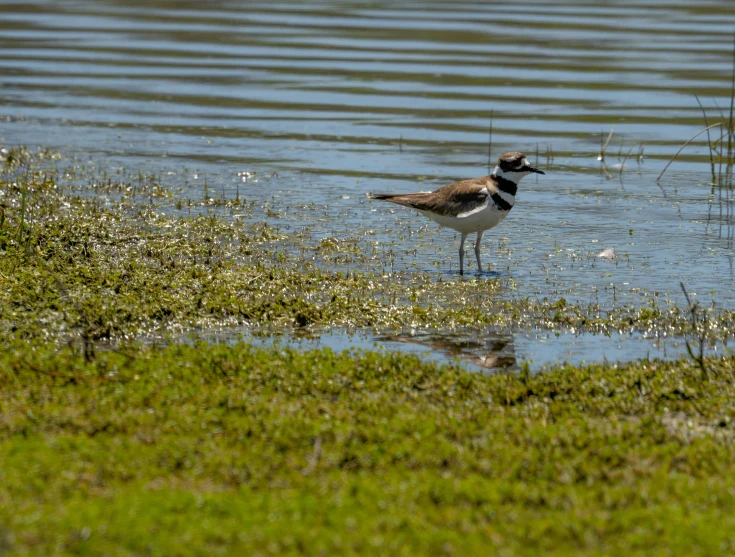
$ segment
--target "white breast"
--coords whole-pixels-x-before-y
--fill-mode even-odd
[[[455,216],[441,215],[424,211],[420,211],[442,226],[448,227],[463,233],[477,232],[487,230],[494,227],[502,221],[507,215],[509,211],[500,211],[493,202],[492,198],[488,197],[483,205],[470,211]],[[508,202],[512,204],[512,200],[508,199]]]

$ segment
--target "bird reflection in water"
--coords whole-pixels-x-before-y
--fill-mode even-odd
[[[457,357],[461,360],[479,368],[490,370],[510,370],[518,368],[515,353],[514,341],[512,335],[494,332],[474,336],[454,334],[440,334],[434,333],[386,335],[376,339],[382,342],[398,342],[422,345],[451,357]]]

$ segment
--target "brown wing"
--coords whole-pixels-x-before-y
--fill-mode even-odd
[[[370,198],[384,200],[419,210],[440,214],[455,215],[469,211],[480,205],[484,204],[488,196],[497,192],[497,187],[486,177],[466,180],[453,183],[429,193],[390,194],[370,194]]]

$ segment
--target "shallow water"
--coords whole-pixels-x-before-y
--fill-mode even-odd
[[[704,134],[673,164],[659,185],[654,181],[676,149],[704,125],[695,94],[702,99],[711,125],[729,110],[735,4],[728,2],[594,2],[476,3],[413,3],[397,7],[389,3],[336,2],[311,6],[295,3],[87,1],[2,2],[0,15],[0,143],[38,145],[60,149],[88,168],[154,173],[183,199],[242,196],[258,208],[252,217],[300,234],[298,242],[273,249],[308,250],[329,238],[344,254],[319,264],[345,270],[357,268],[349,250],[372,257],[366,266],[385,271],[425,271],[456,281],[458,236],[409,211],[365,200],[365,192],[426,190],[486,172],[489,116],[493,110],[492,154],[523,149],[548,175],[523,181],[516,207],[503,224],[485,235],[483,257],[492,275],[503,279],[505,297],[559,297],[609,306],[680,300],[680,281],[704,302],[735,308],[732,190],[713,186]],[[602,336],[590,343],[573,335],[544,339],[511,333],[525,360],[549,363],[581,351],[586,359],[644,357],[648,339],[614,342]],[[598,160],[601,140],[613,129],[604,168]],[[410,343],[382,339],[386,345],[405,349]],[[597,257],[609,247],[616,257]]]
[[[614,334],[610,336],[588,334],[553,333],[544,331],[511,333],[491,331],[466,333],[426,332],[409,331],[405,333],[376,335],[368,332],[353,333],[337,330],[323,332],[311,331],[289,336],[274,335],[258,336],[246,331],[234,331],[230,329],[203,331],[186,339],[221,342],[248,342],[256,346],[281,346],[302,349],[328,348],[337,352],[348,350],[372,350],[397,351],[413,354],[440,364],[457,364],[466,369],[479,372],[518,371],[523,365],[535,373],[554,365],[565,363],[577,365],[607,361],[616,362],[624,354],[626,360],[676,359],[687,355],[686,341],[679,338],[655,337],[648,338],[633,334]],[[731,347],[721,344],[705,346],[705,354],[712,355],[727,353]],[[692,350],[699,350],[695,342]]]

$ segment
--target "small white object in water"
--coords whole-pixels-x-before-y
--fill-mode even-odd
[[[614,248],[606,248],[596,255],[598,256],[597,257],[607,260],[612,260],[616,258],[616,254]]]

